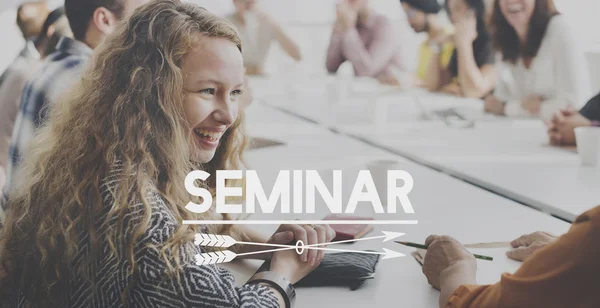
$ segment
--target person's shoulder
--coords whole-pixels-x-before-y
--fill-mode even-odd
[[[548,24],[546,31],[546,36],[550,37],[554,37],[573,38],[574,32],[573,34],[572,28],[570,24],[566,18],[562,14],[557,14],[551,18]]]
[[[36,73],[42,64],[42,60],[32,59],[24,59],[21,61],[17,65],[13,67],[11,73],[16,79],[23,80],[23,79],[27,80]]]

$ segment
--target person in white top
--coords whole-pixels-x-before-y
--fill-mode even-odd
[[[584,54],[565,18],[558,13],[552,0],[497,0],[495,6],[492,21],[495,31],[494,36],[495,46],[501,53],[503,59],[494,93],[486,98],[485,110],[490,113],[501,115],[521,117],[539,117],[548,122],[554,113],[562,109],[579,107],[591,97],[589,78],[586,68]]]
[[[298,45],[288,36],[284,32],[279,24],[270,16],[259,8],[257,4],[257,0],[233,0],[236,12],[226,17],[237,29],[243,42],[243,57],[247,75],[260,75],[264,74],[264,68],[267,56],[270,46],[273,41],[277,41],[285,52],[292,58],[297,61],[301,61],[302,57]]]

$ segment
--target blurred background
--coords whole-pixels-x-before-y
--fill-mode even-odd
[[[325,54],[331,32],[331,27],[335,20],[335,0],[259,0],[261,8],[278,21],[295,40],[301,48],[304,59],[301,64],[304,72],[324,72]],[[597,14],[600,10],[600,0],[554,0],[560,12],[564,14],[579,35],[579,39],[586,51],[590,72],[595,71],[600,73],[600,36],[597,31],[600,27],[600,19]],[[0,49],[0,71],[3,71],[22,48],[23,40],[20,32],[15,23],[16,13],[15,9],[17,5],[27,0],[0,0],[0,41],[3,45]],[[404,13],[398,0],[371,0],[371,5],[376,11],[389,17],[394,20],[402,31],[406,31],[406,37],[412,41],[406,42],[404,52],[417,63],[417,49],[423,36],[414,34],[406,22]],[[282,70],[286,70],[293,61],[284,55],[278,44],[273,44],[270,51],[269,60],[265,69],[268,74],[278,74]],[[232,0],[186,0],[205,7],[212,12],[219,15],[224,15],[233,11]],[[51,9],[57,7],[62,4],[64,0],[47,0]],[[346,67],[341,68],[340,72],[352,75],[352,69],[350,63],[346,63]],[[600,74],[592,74],[591,79],[593,85],[600,85]]]

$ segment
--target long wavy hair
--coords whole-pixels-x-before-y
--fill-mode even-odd
[[[0,292],[9,297],[20,291],[33,307],[51,307],[62,306],[71,276],[93,277],[94,267],[102,254],[102,248],[107,242],[112,256],[123,255],[129,262],[131,272],[135,271],[134,250],[137,241],[149,227],[152,211],[148,196],[150,190],[161,196],[176,219],[207,219],[211,214],[195,215],[183,207],[192,199],[184,188],[184,178],[192,169],[202,169],[214,175],[216,170],[239,169],[246,140],[242,114],[224,135],[213,160],[203,166],[190,161],[189,145],[193,137],[185,120],[183,105],[184,97],[182,65],[184,57],[199,37],[221,37],[235,43],[241,51],[241,41],[235,29],[226,21],[197,6],[173,0],[157,0],[140,8],[112,34],[106,39],[88,65],[80,81],[51,111],[48,123],[36,137],[24,162],[25,178],[23,185],[11,193],[5,225],[0,238],[0,256],[3,276],[0,280]],[[181,225],[173,237],[160,249],[170,273],[178,275],[180,247],[191,239],[198,227]],[[125,215],[130,212],[132,198],[144,204],[132,230],[124,230]],[[110,204],[103,203],[101,185],[109,173],[118,187]],[[86,248],[80,246],[81,233],[89,237]],[[113,179],[115,162],[119,164],[121,172]],[[214,190],[214,177],[204,185]],[[121,297],[126,302],[126,294]]]

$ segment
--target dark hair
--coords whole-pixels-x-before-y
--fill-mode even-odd
[[[485,4],[483,0],[464,0],[469,8],[475,12],[477,37],[472,44],[477,64],[480,67],[490,61],[487,58],[489,52],[488,51],[492,49],[491,44],[491,35],[486,22],[486,15]],[[458,65],[457,52],[456,48],[449,64],[449,68],[453,76],[458,76]],[[448,4],[449,0],[445,0],[445,9],[450,16],[450,12]]]
[[[123,12],[123,5],[121,4],[122,0],[66,0],[64,5],[66,14],[75,39],[79,40],[83,40],[88,28],[90,20],[91,20],[94,13],[97,8],[103,7],[114,13],[120,18]]]
[[[406,3],[410,5],[411,7],[415,9],[423,12],[427,14],[436,14],[440,12],[442,8],[442,7],[438,1],[439,0],[400,0],[401,3]]]
[[[492,20],[494,45],[497,50],[501,52],[504,61],[514,62],[521,57],[528,58],[532,58],[536,56],[546,32],[549,23],[552,17],[559,14],[554,4],[554,0],[536,0],[534,10],[529,23],[529,30],[526,42],[523,47],[514,28],[510,25],[500,9],[499,2],[496,0],[494,4],[494,11],[492,16]]]
[[[51,26],[55,24],[63,15],[64,17],[65,12],[63,7],[59,7],[50,13],[46,19],[41,29],[41,31],[39,35],[36,40],[36,44],[44,40],[50,27]]]
[[[478,37],[481,35],[490,36],[489,31],[486,24],[486,19],[485,21],[486,15],[485,4],[483,0],[464,0],[469,8],[474,11],[476,17]],[[448,4],[449,0],[445,0],[445,8],[446,12],[450,15],[449,5]]]

